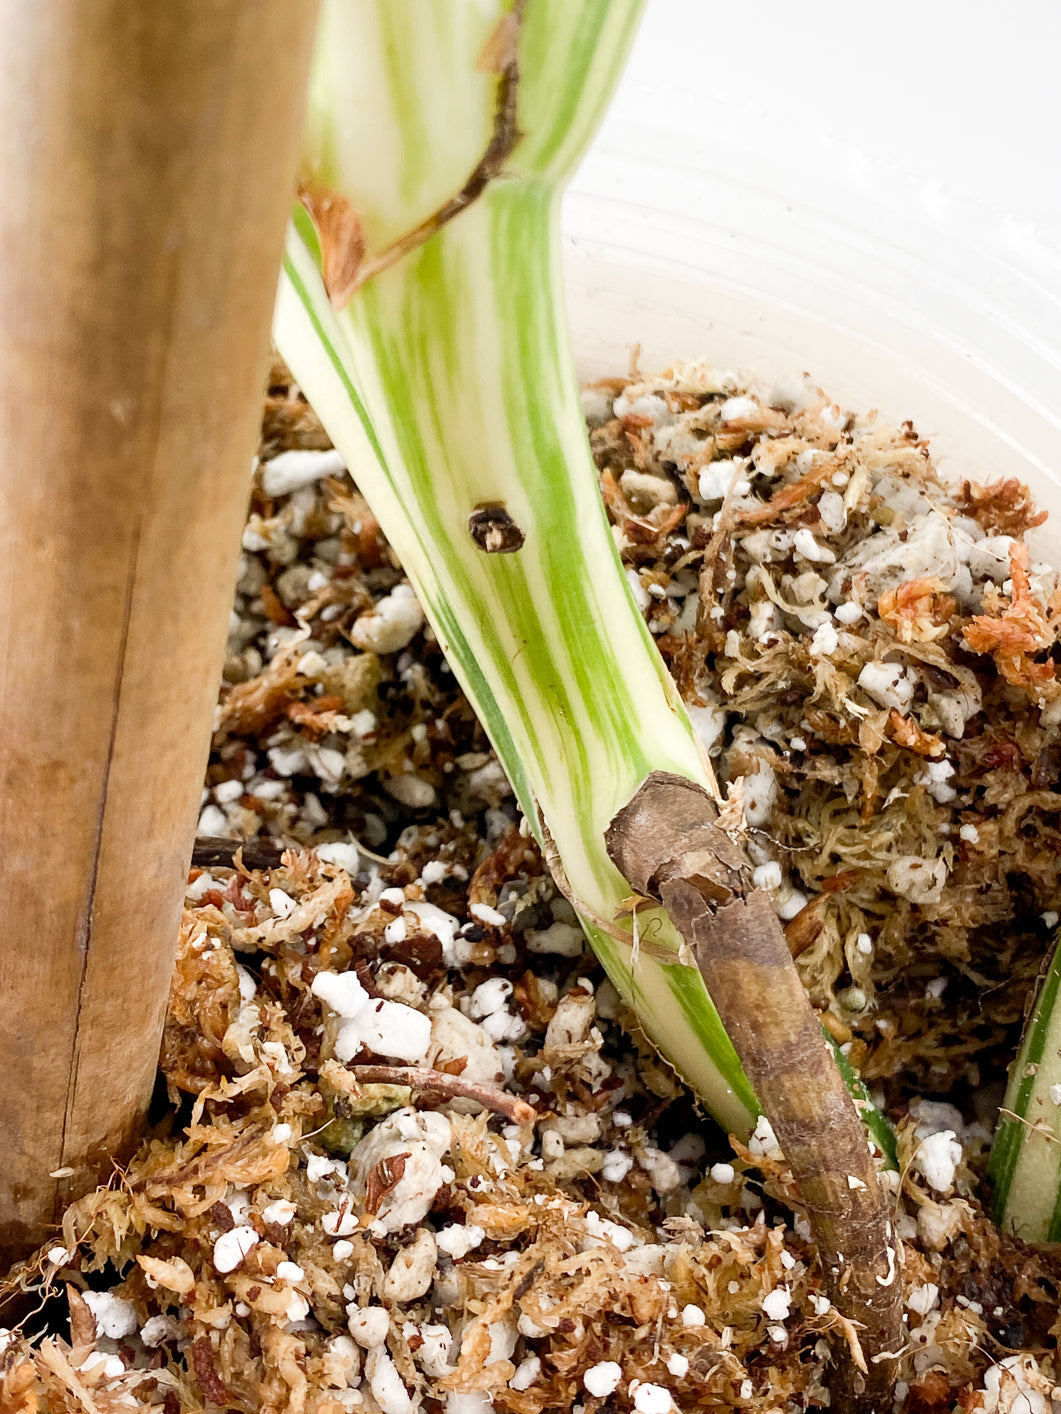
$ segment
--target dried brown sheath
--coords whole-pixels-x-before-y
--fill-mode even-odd
[[[784,1152],[818,1240],[826,1288],[837,1310],[858,1324],[868,1375],[846,1362],[845,1408],[889,1409],[895,1360],[873,1358],[900,1346],[901,1290],[893,1229],[857,1110],[837,1068],[795,968],[770,898],[750,885],[750,865],[735,842],[715,824],[717,809],[704,789],[683,777],[656,771],[614,819],[605,837],[610,858],[635,890],[662,903],[694,957],[719,1014]]]

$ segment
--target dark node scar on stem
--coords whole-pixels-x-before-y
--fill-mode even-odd
[[[526,536],[501,503],[488,503],[477,506],[469,516],[468,528],[474,542],[484,553],[495,554],[513,553],[521,548]]]

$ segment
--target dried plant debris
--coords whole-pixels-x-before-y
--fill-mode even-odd
[[[294,1411],[298,1414],[537,1414],[541,1411],[800,1410],[826,1407],[830,1353],[859,1337],[824,1295],[807,1220],[768,1125],[735,1147],[701,1118],[671,1072],[643,1045],[521,825],[511,793],[373,517],[282,367],[271,381],[200,833],[259,842],[267,869],[249,869],[240,850],[192,870],[161,1060],[171,1108],[124,1173],[71,1207],[53,1243],[8,1280],[43,1309],[0,1339],[0,1408],[16,1411]],[[604,494],[633,589],[735,808],[742,807],[760,884],[770,888],[812,999],[838,1041],[878,1087],[899,1129],[900,1173],[892,1176],[906,1308],[898,1410],[1046,1411],[1057,1407],[1059,1258],[1000,1237],[983,1214],[982,1173],[994,1096],[1060,905],[1057,583],[1024,536],[1042,519],[1019,484],[944,486],[915,430],[841,412],[803,378],[759,395],[697,364],[649,380],[601,384],[584,398]]]

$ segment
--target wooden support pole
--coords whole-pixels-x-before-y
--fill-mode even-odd
[[[133,1146],[152,1090],[183,886],[193,838],[255,442],[272,303],[296,166],[317,0],[0,0],[0,691],[0,1250],[15,1256],[50,1233],[65,1201],[90,1185]]]

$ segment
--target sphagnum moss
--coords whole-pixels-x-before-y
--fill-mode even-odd
[[[57,1411],[124,1394],[163,1408],[167,1394],[269,1410],[304,1397],[311,1412],[345,1409],[357,1393],[441,1398],[456,1364],[463,1385],[516,1414],[588,1402],[613,1363],[621,1371],[609,1404],[627,1408],[635,1382],[670,1391],[679,1408],[811,1405],[821,1394],[831,1333],[846,1328],[820,1283],[809,1229],[771,1133],[730,1144],[700,1122],[671,1073],[619,1026],[633,1022],[595,968],[532,842],[519,835],[519,809],[427,631],[383,655],[350,652],[350,629],[402,581],[385,540],[344,474],[271,498],[258,473],[207,790],[211,826],[271,848],[274,841],[314,845],[269,872],[195,871],[171,1005],[163,1072],[187,1110],[146,1145],[122,1180],[69,1213],[28,1284],[73,1294],[70,1341],[8,1346],[3,1393]],[[947,493],[911,433],[834,412],[809,384],[781,385],[758,395],[699,366],[586,394],[626,567],[643,591],[644,613],[689,702],[728,795],[751,812],[762,885],[787,919],[807,981],[843,1048],[861,1052],[897,1119],[901,1191],[894,1197],[908,1315],[899,1407],[1050,1398],[1057,1339],[1050,1253],[999,1235],[978,1201],[988,1130],[963,1100],[1012,1053],[1018,983],[1048,945],[1049,920],[1029,928],[1026,874],[1033,914],[1057,906],[1055,819],[1044,777],[1055,731],[1028,697],[1005,688],[992,658],[962,646],[962,614],[934,641],[987,706],[947,720],[952,795],[916,797],[926,758],[892,741],[862,743],[856,729],[880,706],[858,680],[865,662],[900,663],[903,630],[863,595],[858,619],[832,609],[836,695],[808,709],[820,622],[807,622],[792,586],[807,567],[783,536],[769,561],[782,609],[767,627],[753,614],[761,540],[803,522],[839,567],[885,532],[919,538],[915,520],[933,508],[979,547],[964,615],[983,614],[996,532],[1022,539],[1018,517],[1035,520],[1015,488]],[[337,1142],[357,1143],[407,1101],[425,1115],[436,1101],[392,1085],[394,1066],[447,1073],[486,1088],[494,1107],[449,1114],[453,1147],[432,1167],[421,1150],[409,1176],[438,1179],[428,1214],[404,1233],[391,1232],[387,1199],[402,1169],[377,1170],[370,1201],[366,1175],[352,1205]],[[777,455],[848,446],[849,497],[843,527],[806,520],[823,495],[793,500],[779,527],[758,509],[802,477],[798,464],[735,491],[758,520],[732,522],[727,602],[701,573],[720,507],[712,466],[733,457],[721,411],[732,398],[760,406],[778,424],[736,450],[752,467]],[[325,1058],[342,1020],[313,979],[348,978],[432,1021],[428,1056],[369,1072]],[[894,847],[911,858],[929,809],[937,845],[955,845],[939,907],[890,892],[885,825]],[[279,373],[273,378],[264,449],[322,445],[315,419]],[[712,701],[719,673],[737,668],[757,696],[730,709]],[[928,672],[906,710],[924,732],[941,731],[926,689],[942,685]],[[983,1001],[963,1000],[964,963],[951,961],[959,927],[984,990]],[[415,776],[435,793],[413,811],[386,787],[395,776]],[[829,975],[813,943],[827,929],[854,966]],[[248,1228],[255,1238],[241,1265],[221,1273],[212,1260]],[[718,429],[715,449],[691,436],[698,460],[682,466],[682,435],[698,422]],[[865,756],[883,758],[884,773],[864,819]],[[531,1103],[541,1115],[532,1136],[503,1108]],[[341,1071],[351,1113],[325,1126]],[[999,852],[998,874],[985,878],[982,843]],[[487,1349],[475,1320],[489,1312],[497,1329]],[[769,658],[765,688],[743,664]],[[646,538],[676,507],[682,523]]]

